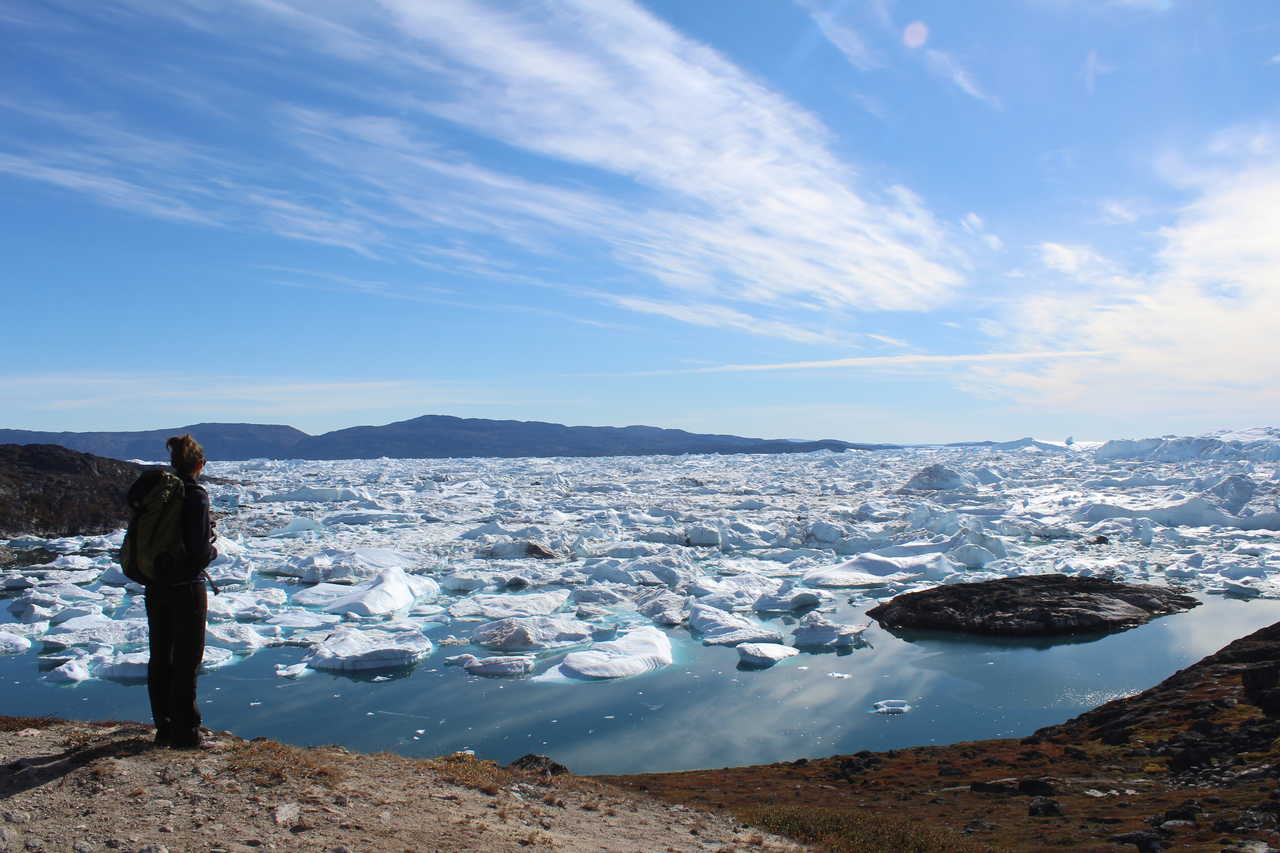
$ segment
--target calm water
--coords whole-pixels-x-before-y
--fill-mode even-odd
[[[381,680],[312,673],[296,681],[276,677],[273,665],[299,661],[302,648],[273,648],[201,678],[200,692],[207,725],[249,737],[261,735],[300,745],[339,743],[361,751],[387,750],[411,756],[431,756],[471,747],[481,757],[506,762],[528,752],[547,753],[579,773],[662,771],[752,764],[848,752],[1027,734],[1040,726],[1060,722],[1112,698],[1144,689],[1239,637],[1280,619],[1280,601],[1241,601],[1210,597],[1202,607],[1119,634],[1078,642],[998,641],[937,634],[895,636],[875,626],[867,631],[868,645],[846,654],[802,654],[767,670],[738,670],[735,649],[702,647],[680,630],[670,632],[678,654],[675,665],[643,677],[592,683],[480,678],[439,662],[467,648],[440,649],[412,671]],[[34,653],[0,658],[4,714],[49,714],[86,719],[149,719],[145,685],[92,681],[74,687],[54,686],[40,678]],[[883,699],[908,699],[915,709],[899,717],[871,714],[872,702]],[[845,606],[840,619],[854,622],[863,609]]]

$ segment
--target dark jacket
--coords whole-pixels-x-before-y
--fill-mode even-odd
[[[210,501],[206,490],[192,478],[186,475],[180,475],[185,488],[182,517],[183,537],[187,558],[186,572],[190,579],[195,579],[219,555],[213,544],[215,537],[210,509]]]

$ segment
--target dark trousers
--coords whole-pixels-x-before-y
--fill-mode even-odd
[[[148,689],[154,721],[160,735],[178,745],[197,740],[202,719],[197,705],[196,692],[197,672],[203,658],[207,608],[207,591],[202,581],[175,587],[147,587],[145,600],[149,631],[150,659],[148,669]]]

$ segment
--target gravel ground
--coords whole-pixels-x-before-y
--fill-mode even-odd
[[[69,851],[235,851],[260,850],[387,851],[723,851],[800,851],[808,849],[738,824],[726,817],[674,805],[571,776],[509,770],[464,754],[429,760],[353,753],[341,747],[296,748],[264,740],[246,741],[224,733],[207,749],[191,752],[152,747],[153,728],[139,724],[97,724],[0,718],[0,852],[28,850]]]

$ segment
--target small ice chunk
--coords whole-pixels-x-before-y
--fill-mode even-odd
[[[31,648],[32,644],[28,638],[6,631],[0,630],[0,655],[15,654],[19,654],[27,651]]]
[[[742,664],[755,667],[768,667],[784,659],[799,654],[798,650],[792,647],[776,643],[744,643],[737,646],[737,650]]]
[[[643,593],[636,600],[638,613],[652,619],[656,624],[669,626],[681,624],[687,619],[689,599],[663,588]]]
[[[101,678],[126,681],[146,680],[148,676],[149,655],[147,651],[119,654],[108,660],[98,665],[95,671],[96,675]]]
[[[60,683],[77,683],[87,680],[91,677],[88,667],[85,662],[79,659],[73,659],[62,664],[49,672],[46,676],[48,680]]]
[[[721,533],[718,528],[707,524],[695,524],[686,529],[686,540],[690,546],[705,547],[721,547]]]
[[[905,700],[891,699],[880,700],[873,703],[873,713],[888,715],[897,715],[906,713],[912,710],[912,706]]]
[[[265,535],[275,538],[289,538],[301,536],[306,534],[324,532],[325,526],[320,522],[310,518],[298,517],[289,521],[285,526],[271,530]]]
[[[463,654],[444,659],[446,665],[462,666],[469,674],[485,676],[510,676],[525,675],[532,671],[536,659],[530,655],[494,656],[479,658],[470,654]]]
[[[302,676],[309,670],[308,665],[305,661],[289,665],[281,664],[275,664],[275,674],[280,677],[295,678]]]
[[[203,653],[201,667],[204,670],[212,670],[229,664],[235,659],[235,655],[231,650],[215,646],[206,645]]]
[[[266,638],[254,628],[249,625],[240,623],[209,624],[206,628],[206,641],[246,654],[251,654],[266,645]]]

